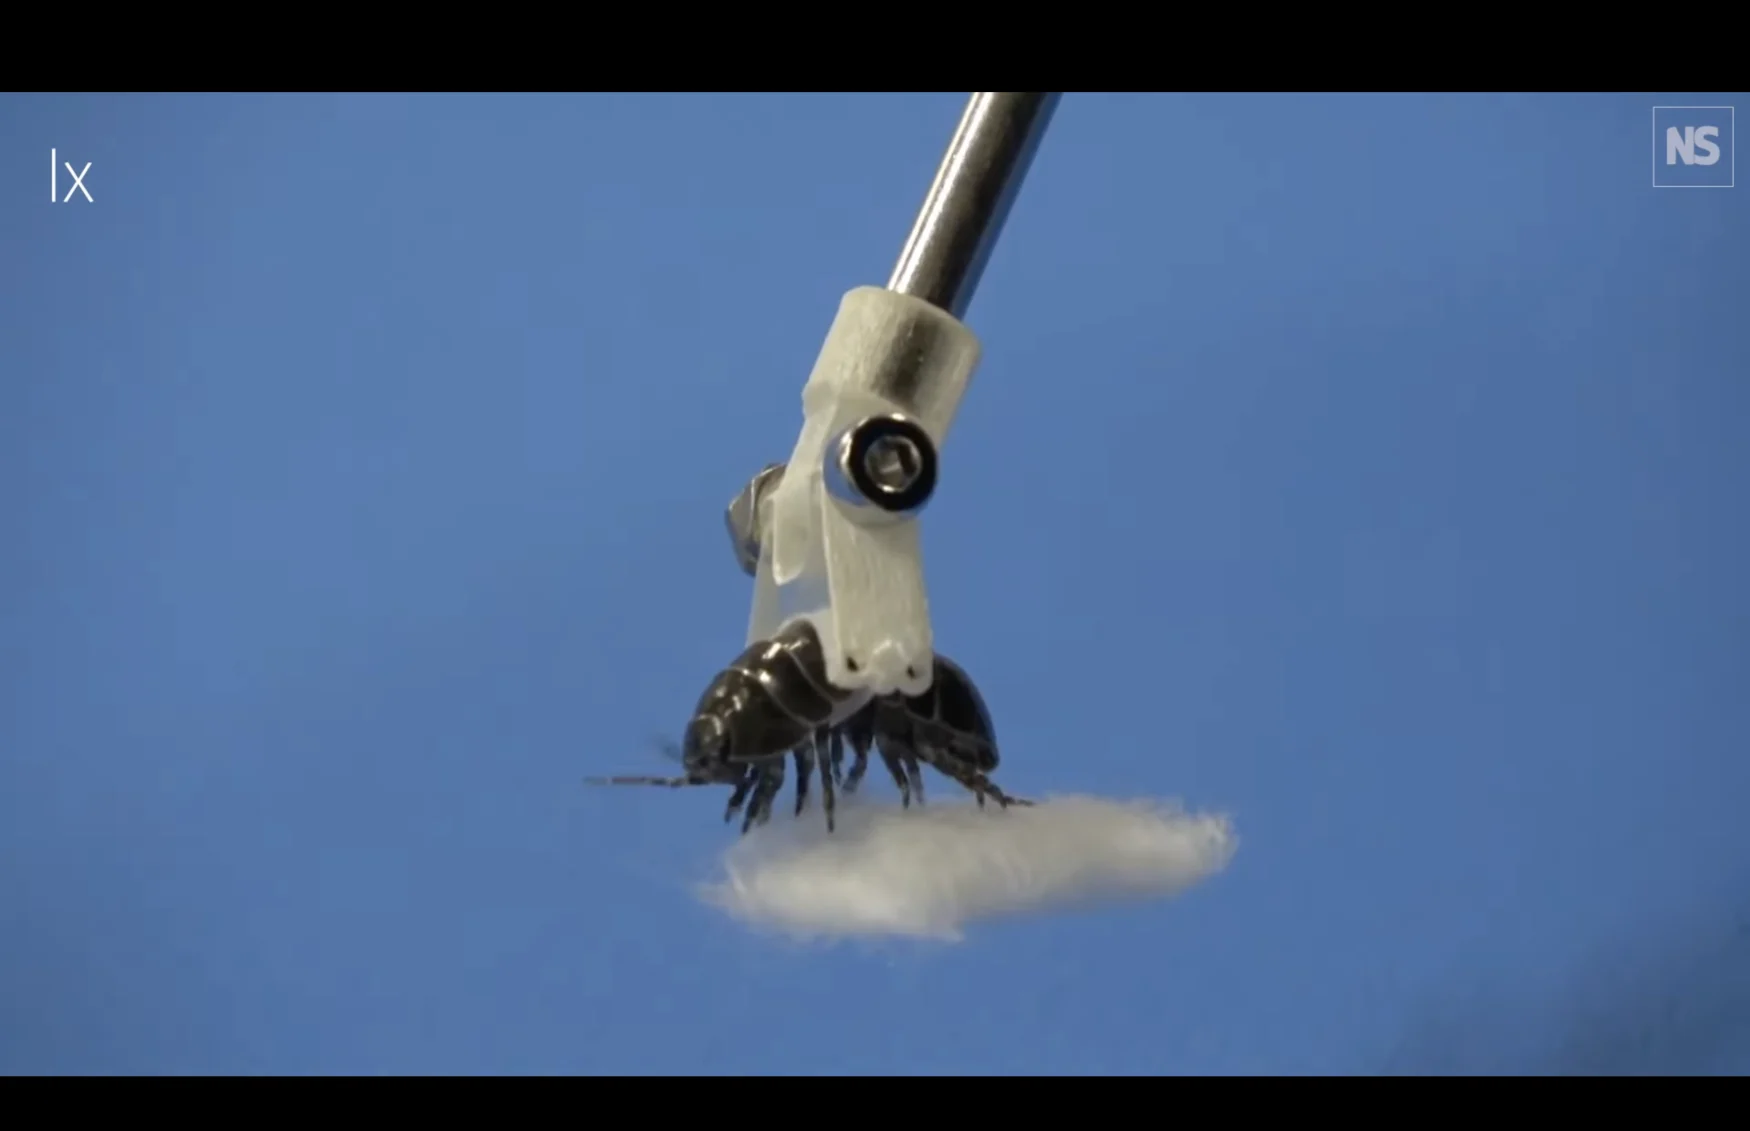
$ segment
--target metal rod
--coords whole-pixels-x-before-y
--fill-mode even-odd
[[[888,284],[890,290],[923,298],[960,319],[973,299],[986,263],[1061,95],[1054,92],[974,92],[971,97]]]

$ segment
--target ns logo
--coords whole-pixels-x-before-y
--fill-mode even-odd
[[[1732,188],[1735,184],[1735,109],[1730,106],[1657,106],[1653,108],[1652,155],[1652,182],[1654,188]]]
[[[1666,165],[1675,166],[1680,159],[1685,166],[1712,166],[1718,163],[1720,156],[1720,149],[1717,143],[1720,133],[1718,127],[1708,125],[1699,127],[1686,125],[1681,131],[1675,126],[1667,127],[1665,137]]]

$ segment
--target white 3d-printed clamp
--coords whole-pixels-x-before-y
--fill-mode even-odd
[[[760,492],[758,479],[750,485],[751,527],[760,533],[748,642],[769,638],[798,618],[810,620],[822,641],[828,680],[847,690],[918,695],[930,687],[934,652],[916,517],[935,487],[940,449],[980,358],[981,346],[972,331],[948,312],[922,299],[877,287],[859,287],[846,295],[803,392],[804,422],[798,442],[775,487]]]
[[[931,685],[935,660],[916,516],[932,495],[938,479],[939,452],[982,352],[975,336],[961,321],[1059,96],[1052,92],[973,92],[886,288],[862,287],[847,293],[803,392],[804,427],[788,465],[768,465],[730,504],[727,520],[738,563],[757,579],[748,642],[768,640],[801,618],[812,623],[824,647],[826,678],[841,688],[875,694],[922,695]],[[859,708],[864,696],[852,696],[844,710]]]

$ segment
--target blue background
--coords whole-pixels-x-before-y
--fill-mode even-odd
[[[1653,183],[1661,187],[1693,187],[1730,188],[1735,187],[1735,109],[1727,106],[1707,107],[1655,107],[1653,113]],[[1716,132],[1710,138],[1717,150],[1717,157],[1713,165],[1684,165],[1682,156],[1668,151],[1668,131],[1674,127],[1682,137],[1688,128],[1698,130],[1709,126]],[[1707,157],[1707,152],[1698,145],[1693,155],[1699,159]],[[1674,157],[1675,164],[1667,163]]]
[[[5,97],[0,116],[0,1071],[25,1072],[1092,1073],[1750,1070],[1750,553],[1744,493],[1750,482],[1750,225],[1743,191],[1660,192],[1647,175],[1650,106],[1745,102],[1739,94],[1626,97],[1066,96],[967,319],[987,344],[924,533],[938,641],[979,679],[1004,741],[1003,784],[1022,794],[1166,795],[1233,813],[1243,842],[1231,870],[1178,901],[982,926],[960,948],[881,943],[806,948],[749,933],[690,894],[727,841],[720,791],[587,791],[586,773],[664,771],[655,749],[740,644],[750,599],[720,522],[729,495],[795,441],[801,384],[844,290],[885,280],[965,95]],[[47,201],[49,148],[80,167],[96,203]]]

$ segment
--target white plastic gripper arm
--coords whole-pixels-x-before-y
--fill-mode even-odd
[[[845,690],[920,695],[931,686],[934,650],[917,519],[940,479],[940,452],[982,352],[976,336],[960,321],[1055,105],[1057,94],[982,92],[973,94],[888,287],[859,287],[846,294],[803,391],[803,427],[788,463],[769,465],[732,501],[726,519],[739,564],[756,579],[747,641],[768,640],[799,619],[810,621],[822,643],[828,680]]]
[[[918,695],[930,687],[933,645],[917,517],[935,489],[943,443],[981,355],[978,340],[958,319],[922,299],[875,287],[861,287],[847,293],[805,388],[803,429],[789,461],[755,502],[760,545],[748,641],[769,638],[798,617],[811,621],[823,645],[827,679],[841,688]]]

